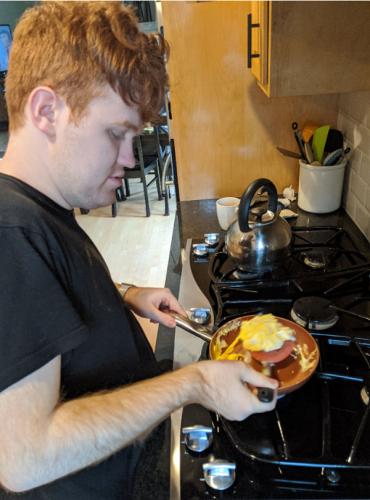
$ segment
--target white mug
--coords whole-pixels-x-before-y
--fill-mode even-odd
[[[226,197],[216,200],[216,209],[218,221],[220,226],[223,230],[227,230],[230,225],[236,218],[240,200],[239,198],[231,197]]]

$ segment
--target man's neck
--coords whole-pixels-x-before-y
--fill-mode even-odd
[[[50,167],[45,152],[47,148],[42,139],[35,137],[28,137],[20,131],[10,135],[6,152],[3,159],[0,162],[0,172],[14,177],[26,183],[47,196],[64,208],[71,209],[55,188],[50,175]]]

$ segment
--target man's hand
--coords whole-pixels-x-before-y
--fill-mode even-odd
[[[210,409],[219,413],[227,419],[240,421],[255,413],[270,411],[276,406],[276,390],[278,386],[278,382],[274,379],[269,378],[258,372],[242,361],[235,361],[225,360],[223,361],[203,361],[193,365],[200,371],[203,383],[198,384],[198,400],[197,402]],[[275,395],[272,401],[268,403],[259,401],[257,397],[250,388],[253,387],[266,387],[275,390]]]
[[[152,288],[132,287],[127,290],[124,296],[125,303],[137,314],[142,317],[150,319],[153,322],[157,322],[167,327],[174,328],[176,325],[175,319],[161,311],[164,309],[169,309],[182,315],[186,316],[186,313],[172,293],[168,288]]]

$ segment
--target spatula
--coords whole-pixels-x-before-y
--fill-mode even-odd
[[[330,128],[330,125],[325,125],[315,130],[312,140],[312,149],[315,160],[320,162],[321,165],[323,157],[326,142]]]

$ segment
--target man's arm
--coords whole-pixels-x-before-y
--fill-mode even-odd
[[[245,382],[257,386],[276,388],[277,383],[256,372],[241,362],[227,361],[204,361],[158,377],[108,392],[98,393],[63,403],[59,403],[61,358],[58,356],[41,368],[0,393],[0,482],[11,491],[24,491],[47,483],[98,462],[133,442],[179,407],[195,402],[220,413],[230,419],[241,420],[253,413],[271,410],[275,406],[276,399],[271,403],[262,403],[245,387]]]

